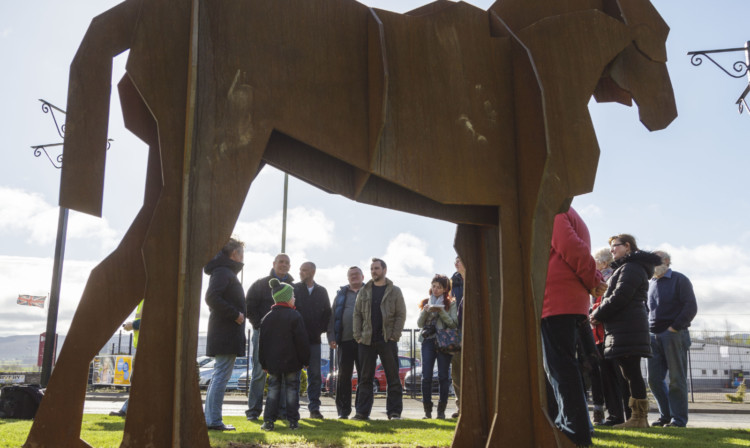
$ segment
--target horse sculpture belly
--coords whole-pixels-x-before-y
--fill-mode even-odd
[[[111,57],[130,47],[127,73],[120,86],[126,125],[151,146],[145,206],[117,250],[92,272],[26,446],[86,446],[79,439],[88,361],[141,299],[145,297],[141,341],[122,446],[209,446],[194,367],[197,341],[201,267],[229,237],[252,179],[267,162],[325,189],[361,202],[457,222],[456,248],[467,266],[463,362],[463,409],[453,446],[563,446],[568,443],[546,418],[540,365],[538,327],[553,215],[566,207],[572,197],[591,190],[599,151],[586,106],[592,92],[599,100],[638,101],[642,120],[651,130],[665,127],[676,115],[663,50],[668,29],[647,0],[499,1],[487,11],[442,0],[403,15],[372,9],[350,0],[128,0],[94,20],[71,67],[61,205],[100,215]]]

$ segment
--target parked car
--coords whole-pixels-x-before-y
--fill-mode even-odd
[[[232,374],[225,389],[230,390],[239,389],[239,384],[238,384],[240,376],[245,373],[248,368],[248,357],[237,357],[234,365]],[[199,369],[199,386],[202,388],[208,388],[213,374],[215,360],[212,360]]]
[[[197,359],[197,365],[199,369],[204,366],[208,363],[214,360],[214,358],[213,357],[205,356],[199,356]]]
[[[413,375],[410,371],[404,378],[404,385],[405,393],[410,393],[421,394],[422,368],[419,367],[415,369]],[[436,363],[433,370],[432,389],[432,394],[438,394],[439,392],[438,368]],[[449,387],[449,394],[453,396],[454,392],[452,382]]]
[[[387,392],[387,381],[384,369],[381,363],[377,363],[375,374],[373,380],[373,393],[383,392]],[[422,363],[417,359],[404,356],[399,356],[399,376],[403,387],[406,374],[411,371],[412,365],[418,366]],[[337,371],[327,375],[325,383],[325,390],[331,395],[335,392],[338,373]],[[357,387],[357,373],[355,368],[352,377],[352,390],[355,391]]]
[[[321,390],[325,390],[325,378],[327,377],[329,370],[329,360],[325,359],[321,359],[321,377],[324,381],[321,381]],[[243,372],[240,376],[238,380],[238,388],[243,391],[248,391],[248,373],[252,374],[251,373],[252,368],[247,372]]]

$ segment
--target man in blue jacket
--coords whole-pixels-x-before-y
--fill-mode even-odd
[[[653,357],[648,359],[648,380],[649,386],[657,402],[660,414],[660,418],[652,423],[652,426],[686,427],[688,418],[687,361],[687,355],[691,342],[688,329],[697,312],[697,305],[691,281],[684,275],[670,269],[671,256],[666,251],[655,251],[662,259],[663,264],[655,268],[655,273],[649,284],[648,299],[650,334]],[[665,380],[668,371],[670,380],[668,387]]]
[[[330,347],[338,350],[338,375],[336,385],[336,403],[338,418],[347,419],[351,413],[352,377],[354,365],[359,373],[361,370],[358,355],[358,344],[353,336],[353,317],[357,294],[363,285],[364,277],[362,270],[356,266],[351,266],[347,272],[348,285],[343,286],[339,289],[333,302],[327,335]]]

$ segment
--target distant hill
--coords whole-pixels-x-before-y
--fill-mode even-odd
[[[11,363],[29,367],[37,365],[39,341],[39,335],[17,335],[13,336],[0,337],[0,364],[6,364]],[[130,344],[131,332],[118,332],[112,336],[106,344],[100,349],[99,354],[124,353],[133,353],[136,351],[130,349]],[[206,338],[206,334],[199,334],[198,349],[198,356],[205,354]],[[58,354],[65,340],[65,335],[58,335],[58,341],[57,350]]]

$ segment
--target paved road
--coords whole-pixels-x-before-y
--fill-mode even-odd
[[[744,405],[738,406],[719,404],[696,404],[696,409],[690,413],[688,427],[723,428],[739,428],[750,429],[750,414]],[[84,412],[91,414],[107,414],[112,411],[119,410],[126,395],[106,396],[99,395],[95,397],[90,397],[85,403]],[[246,408],[246,400],[237,395],[227,395],[222,413],[227,416],[243,416]],[[421,403],[411,398],[404,398],[403,418],[418,419],[423,416]],[[328,418],[336,418],[336,411],[333,399],[326,397],[321,397],[321,412]],[[386,419],[384,397],[377,397],[374,402],[371,418],[376,419]],[[306,400],[301,403],[300,413],[303,418],[307,417]],[[652,410],[649,415],[649,420],[655,420],[657,416],[656,412]],[[452,413],[455,409],[451,400],[447,413]]]

